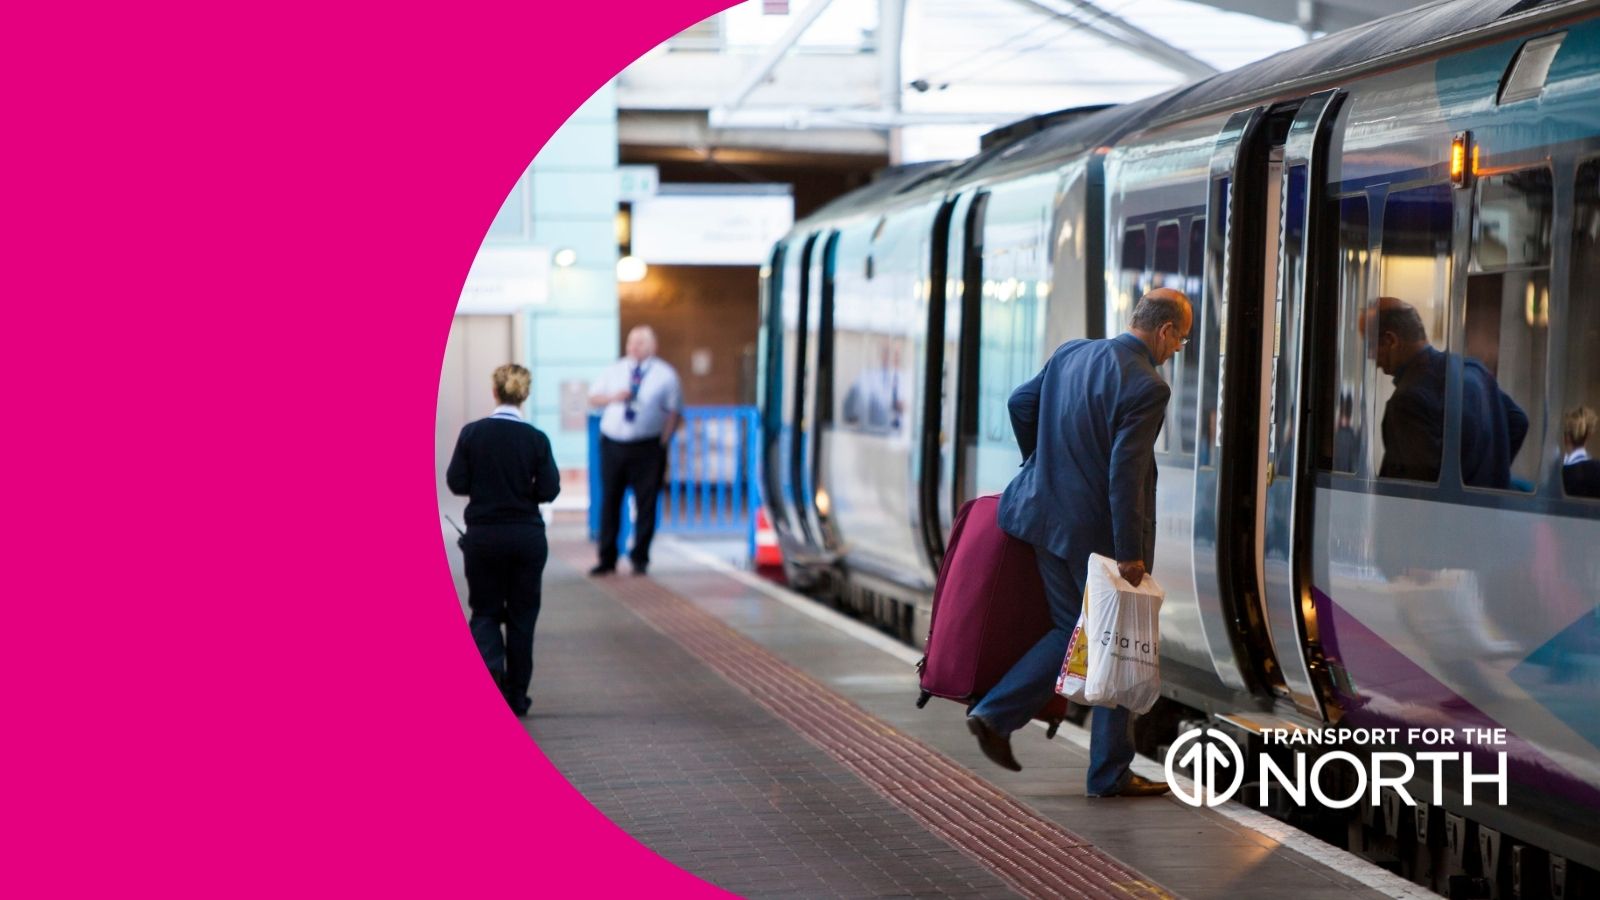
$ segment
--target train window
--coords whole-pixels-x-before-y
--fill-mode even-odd
[[[1452,188],[1445,184],[1389,193],[1384,208],[1379,279],[1380,298],[1360,318],[1368,355],[1386,378],[1374,378],[1375,408],[1381,405],[1379,477],[1437,483],[1442,457],[1446,372],[1444,326],[1451,276]]]
[[[1042,175],[994,189],[990,194],[984,213],[979,371],[978,440],[975,451],[976,487],[979,493],[998,493],[1009,483],[1021,459],[1010,419],[1008,401],[1014,389],[1036,374],[1049,352],[1043,345],[1051,263],[1046,251],[1055,176]]]
[[[1201,347],[1198,340],[1194,341],[1177,355],[1181,369],[1180,385],[1177,394],[1181,407],[1178,430],[1182,454],[1195,453]],[[1182,288],[1190,300],[1196,330],[1205,315],[1204,306],[1205,218],[1196,218],[1190,224],[1188,247]],[[1198,338],[1200,333],[1194,332],[1193,337]]]
[[[882,221],[874,223],[859,223],[840,232],[833,276],[833,336],[831,344],[832,430],[839,433],[858,432],[885,435],[899,432],[910,383],[904,370],[908,363],[897,305],[903,302],[900,295],[905,279],[898,274],[903,253],[896,240],[883,240]],[[859,262],[870,254],[877,254],[882,268],[870,282]]]
[[[1364,194],[1340,200],[1339,251],[1339,309],[1340,327],[1338,331],[1336,397],[1334,407],[1335,425],[1326,459],[1332,471],[1355,474],[1370,471],[1364,463],[1366,408],[1363,400],[1369,365],[1360,325],[1361,315],[1370,302],[1369,233],[1369,202]]]
[[[1473,232],[1472,272],[1526,266],[1548,266],[1550,262],[1552,235],[1552,175],[1550,169],[1542,167],[1503,174],[1479,178],[1476,187],[1476,209]]]
[[[1146,230],[1142,225],[1129,229],[1124,233],[1117,295],[1115,302],[1115,320],[1112,332],[1125,328],[1128,323],[1134,305],[1146,290],[1144,274],[1148,264],[1148,254]]]
[[[1562,477],[1564,493],[1569,497],[1600,498],[1600,437],[1596,437],[1597,413],[1600,409],[1600,355],[1593,351],[1600,343],[1600,303],[1595,296],[1595,286],[1600,284],[1600,160],[1591,160],[1581,165],[1577,174],[1566,326],[1563,330],[1568,355],[1559,395],[1562,420]]]
[[[1552,223],[1553,181],[1548,167],[1480,177],[1475,189],[1476,205],[1465,311],[1461,455],[1462,482],[1469,486],[1532,492],[1538,476],[1544,427],[1543,405],[1548,337],[1549,273]]]
[[[1181,243],[1180,226],[1175,222],[1161,224],[1157,229],[1154,255],[1152,287],[1168,286],[1178,288],[1181,283],[1180,263]]]

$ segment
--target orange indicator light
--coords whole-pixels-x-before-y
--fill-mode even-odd
[[[1468,173],[1466,165],[1467,159],[1467,147],[1470,141],[1470,135],[1466,132],[1458,132],[1452,140],[1449,165],[1450,177],[1453,184],[1458,187],[1466,186]],[[1474,147],[1474,166],[1476,163],[1476,153]]]

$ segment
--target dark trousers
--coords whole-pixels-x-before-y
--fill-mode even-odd
[[[1054,628],[1039,640],[982,699],[971,711],[997,731],[1006,735],[1026,724],[1032,716],[1050,700],[1081,610],[1087,574],[1085,563],[1077,565],[1035,546],[1038,567],[1045,588]],[[1128,708],[1095,706],[1092,711],[1090,765],[1087,775],[1087,789],[1090,794],[1113,793],[1125,785],[1135,750],[1132,732],[1133,716]]]
[[[502,525],[471,525],[461,543],[469,592],[470,629],[482,657],[500,685],[508,703],[521,716],[532,702],[526,697],[532,674],[534,629],[541,605],[542,573],[549,553],[543,524],[506,524]]]
[[[630,442],[621,442],[602,437],[600,452],[603,492],[598,554],[600,565],[615,566],[619,554],[618,543],[625,492],[630,486],[634,493],[637,511],[630,559],[638,568],[649,564],[649,550],[656,524],[657,502],[667,463],[667,452],[657,437]]]

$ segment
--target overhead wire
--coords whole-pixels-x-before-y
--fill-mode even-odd
[[[965,77],[987,71],[1022,54],[1041,48],[1079,30],[1088,28],[1100,20],[1109,18],[1135,5],[1137,0],[1130,0],[1111,10],[1099,8],[1086,18],[1080,18],[1076,10],[1059,10],[1056,15],[1048,16],[1045,26],[1054,25],[1065,29],[1036,44],[1015,51],[996,61],[988,61],[986,65],[972,73],[965,73]],[[930,82],[947,82],[955,71],[973,62],[984,61],[985,57],[994,51],[1010,45],[1019,38],[1039,30],[1040,24],[1034,23],[998,42],[911,80],[918,80]]]

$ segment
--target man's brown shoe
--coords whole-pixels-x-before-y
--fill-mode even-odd
[[[1157,796],[1167,793],[1170,789],[1168,783],[1149,780],[1139,775],[1130,773],[1127,782],[1118,790],[1104,794],[1089,794],[1090,797],[1140,797]]]
[[[967,723],[969,730],[978,740],[980,748],[987,758],[1003,768],[1019,773],[1022,769],[1013,754],[1008,736],[998,734],[983,720],[976,716],[968,716]]]

